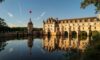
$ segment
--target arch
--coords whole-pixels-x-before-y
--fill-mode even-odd
[[[51,33],[49,28],[47,33],[49,37],[50,35],[51,37]]]
[[[77,38],[77,32],[75,31],[71,31],[72,38]]]
[[[64,37],[68,37],[68,32],[66,31],[64,31]]]
[[[87,38],[87,32],[85,31],[80,31],[80,39],[82,40],[86,40]]]
[[[52,35],[50,34],[52,33],[48,32],[48,36]]]

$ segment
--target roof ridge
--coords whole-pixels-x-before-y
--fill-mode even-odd
[[[85,19],[94,18],[98,18],[96,17],[84,17],[82,18],[75,18],[63,19],[59,19],[62,20],[73,20],[78,19],[76,20],[81,19]]]

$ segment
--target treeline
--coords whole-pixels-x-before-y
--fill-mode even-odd
[[[0,32],[6,32],[10,29],[6,23],[4,19],[0,18]]]
[[[27,27],[12,27],[12,28],[8,26],[4,19],[0,18],[0,33],[13,32],[27,32]],[[42,28],[33,28],[33,31],[42,31]]]
[[[0,33],[10,32],[21,31],[27,31],[27,28],[25,27],[16,27],[10,28],[7,24],[4,19],[0,18]]]
[[[10,28],[10,32],[27,32],[27,27],[12,27],[14,28]]]
[[[14,27],[9,29],[11,30],[9,31],[14,32],[27,32],[27,30],[28,32],[27,27]],[[33,31],[42,31],[42,28],[33,28]]]

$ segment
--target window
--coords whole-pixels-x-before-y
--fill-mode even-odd
[[[84,22],[82,25],[84,26]]]
[[[77,22],[77,20],[74,21]]]
[[[53,27],[53,25],[50,26]]]
[[[69,22],[72,23],[72,20]]]
[[[52,31],[52,28],[51,29]]]
[[[66,28],[65,29],[66,31]]]
[[[60,22],[61,21],[57,22],[60,23]]]
[[[87,20],[84,21],[87,22]]]
[[[66,23],[66,21],[63,22]]]
[[[93,22],[93,19],[91,19],[90,22]]]
[[[79,21],[82,22],[82,20]]]
[[[63,22],[64,24],[64,21]]]
[[[74,24],[73,25],[74,27]]]
[[[84,26],[83,29],[84,31]]]
[[[73,29],[75,29],[74,26]]]
[[[96,27],[93,28],[96,29]]]
[[[67,23],[68,23],[67,19],[66,22]]]
[[[96,25],[96,23],[93,24]]]
[[[63,23],[63,21],[60,22]]]

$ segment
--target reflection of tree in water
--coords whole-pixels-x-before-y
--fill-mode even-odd
[[[94,31],[92,31],[92,37],[91,46],[90,44],[88,48],[87,46],[87,48],[84,52],[83,56],[83,60],[100,60],[100,32]]]
[[[6,45],[7,45],[6,41],[12,40],[16,40],[16,39],[21,40],[22,39],[26,39],[26,37],[21,37],[18,39],[18,37],[13,37],[9,36],[11,37],[0,37],[0,51],[4,50]]]
[[[64,54],[65,58],[63,59],[68,60],[80,60],[81,58],[81,52],[77,49],[71,50],[73,49],[69,49],[67,52],[67,53]]]
[[[0,39],[0,51],[4,50],[6,45],[7,45],[6,41],[2,39]],[[2,40],[2,41],[1,42],[1,40]]]

